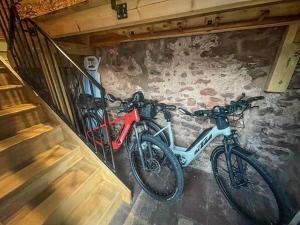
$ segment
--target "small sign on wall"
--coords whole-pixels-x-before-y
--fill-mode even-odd
[[[97,58],[96,56],[88,56],[84,58],[84,66],[87,71],[95,80],[101,84],[101,77],[99,72],[98,71],[100,63],[101,57]],[[87,78],[83,78],[84,92],[87,94],[91,94],[90,84]],[[95,86],[93,85],[93,92],[94,96],[100,98],[101,96],[100,90]]]

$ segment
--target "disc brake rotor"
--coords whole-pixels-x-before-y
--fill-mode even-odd
[[[147,158],[146,164],[147,162],[147,166],[149,170],[155,173],[160,173],[161,171],[161,167],[159,163],[156,159],[152,158],[148,159]]]

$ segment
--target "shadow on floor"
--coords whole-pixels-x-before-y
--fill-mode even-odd
[[[144,192],[143,192],[135,181],[130,169],[127,157],[127,152],[125,148],[123,148],[116,155],[116,164],[119,178],[132,190],[133,198],[133,203],[130,205],[123,204],[120,208],[109,225],[196,225],[248,225],[246,221],[232,209],[230,207],[220,191],[214,179],[212,174],[207,173],[197,169],[189,168],[184,169],[184,173],[185,183],[184,192],[180,199],[173,203],[162,203],[152,199]]]

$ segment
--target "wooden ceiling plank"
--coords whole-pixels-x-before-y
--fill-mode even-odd
[[[136,40],[143,40],[168,37],[193,35],[207,33],[212,33],[236,30],[247,29],[287,25],[298,22],[300,17],[300,2],[288,2],[290,3],[278,4],[269,6],[257,7],[249,9],[245,9],[225,12],[216,14],[195,17],[191,17],[183,19],[178,19],[156,23],[140,25],[105,31],[98,32],[90,34],[90,39],[91,45],[98,46],[105,45],[114,41],[117,43]],[[213,21],[213,25],[207,25],[209,18]]]

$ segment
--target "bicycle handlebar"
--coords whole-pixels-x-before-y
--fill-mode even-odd
[[[198,110],[194,112],[193,115],[198,116],[203,116],[210,117],[212,113],[212,110]]]
[[[207,110],[198,110],[193,112],[189,112],[189,111],[183,108],[179,108],[179,111],[184,114],[186,115],[193,116],[197,116],[214,117],[223,116],[231,114],[240,109],[246,110],[247,109],[252,108],[251,103],[255,101],[264,99],[264,96],[261,96],[251,97],[245,100],[243,100],[244,94],[239,100],[235,101],[230,101],[232,102],[228,105],[222,106],[216,106],[211,109]]]
[[[166,111],[166,110],[169,111],[175,111],[177,107],[174,105],[170,105],[163,103],[151,102],[155,107],[157,112]]]
[[[134,107],[141,108],[148,103],[152,104],[154,105],[157,112],[164,111],[172,111],[176,110],[177,107],[174,105],[170,105],[163,103],[159,103],[156,101],[150,100],[146,100],[143,98],[139,99],[134,97],[135,93],[131,98],[123,100],[122,100],[119,98],[117,98],[111,94],[108,94],[105,96],[106,100],[107,100],[111,102],[120,101],[120,105],[117,107],[113,107],[115,108],[119,108],[117,109],[121,112],[127,112],[131,110],[133,106]]]

